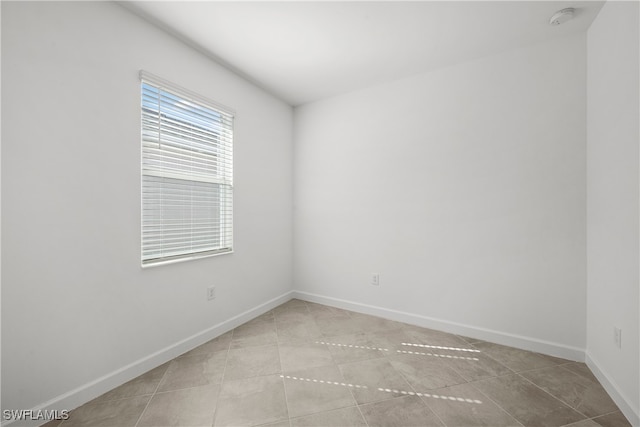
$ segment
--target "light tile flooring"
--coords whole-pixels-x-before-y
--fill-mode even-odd
[[[298,300],[291,301],[109,392],[71,412],[69,420],[48,423],[46,427],[99,426],[220,426],[265,425],[276,427],[321,426],[571,426],[576,427],[629,426],[627,421],[586,366],[579,363]]]

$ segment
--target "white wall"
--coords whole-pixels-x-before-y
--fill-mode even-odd
[[[399,314],[425,324],[579,359],[585,344],[586,268],[585,264],[586,40],[584,33],[542,44],[531,46],[296,108],[294,115],[294,287],[303,296],[335,301],[380,314]],[[370,286],[370,273],[380,273],[380,287]]]
[[[113,3],[91,2],[2,2],[2,403],[3,409],[31,409],[50,400],[81,404],[112,382],[122,381],[195,342],[193,336],[291,291],[292,275],[292,109]],[[233,108],[237,112],[235,148],[235,254],[145,269],[140,268],[140,102],[138,72],[142,68]],[[217,285],[217,300],[206,301],[206,286]]]
[[[588,248],[587,333],[587,362],[613,394],[618,393],[626,401],[626,405],[618,402],[628,418],[638,425],[640,421],[639,276],[639,182],[640,178],[638,141],[640,136],[639,110],[639,2],[607,2],[588,31],[588,74],[587,223]],[[619,350],[614,344],[613,333],[614,326],[622,329],[622,346]]]

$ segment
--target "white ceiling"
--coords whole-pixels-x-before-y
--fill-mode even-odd
[[[492,54],[516,47],[543,41],[586,30],[602,7],[603,1],[389,1],[251,2],[178,1],[134,1],[121,3],[130,10],[161,27],[241,75],[294,106]],[[577,8],[574,19],[560,26],[549,26],[549,17],[564,7]]]

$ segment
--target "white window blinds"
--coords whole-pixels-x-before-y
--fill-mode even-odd
[[[142,176],[142,265],[231,252],[233,239],[232,215],[233,187],[233,113],[199,96],[141,70]]]

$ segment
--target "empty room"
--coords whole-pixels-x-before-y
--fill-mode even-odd
[[[319,2],[111,1],[1,1],[1,426],[365,426],[640,426],[640,48],[639,1],[323,1]]]

